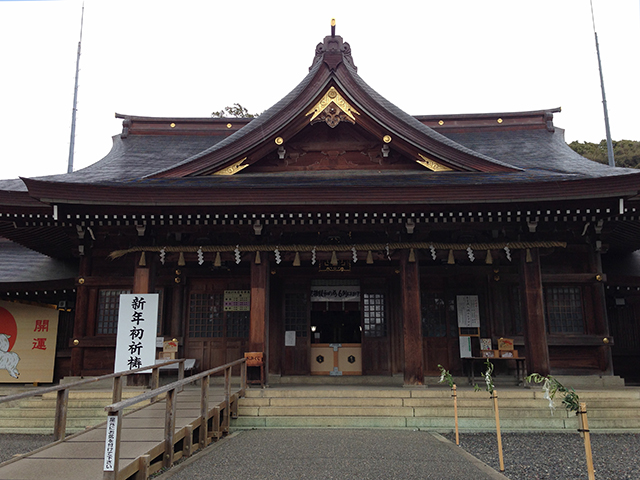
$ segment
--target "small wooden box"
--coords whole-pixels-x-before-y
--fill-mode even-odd
[[[505,338],[502,338],[498,339],[498,350],[513,350],[514,348],[514,343],[513,339]]]
[[[518,358],[518,351],[516,350],[500,350],[499,353],[500,358]]]
[[[158,353],[158,359],[166,360],[170,360],[175,359],[175,353],[173,352],[164,352],[164,351]]]
[[[499,357],[499,351],[497,350],[481,350],[481,356],[484,358],[495,358]]]

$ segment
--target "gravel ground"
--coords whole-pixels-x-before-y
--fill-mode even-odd
[[[560,480],[587,479],[586,461],[583,441],[577,433],[551,434],[528,434],[504,433],[502,437],[505,467],[504,475],[512,480]],[[617,480],[640,479],[640,434],[591,434],[592,448],[595,467],[596,480]],[[460,446],[497,471],[499,466],[496,435],[492,433],[475,434],[463,433],[460,437]],[[0,434],[0,463],[10,459],[15,455],[29,452],[49,443],[54,439],[51,435]],[[455,443],[455,437],[452,433],[443,436]]]
[[[578,433],[552,434],[531,434],[503,433],[502,438],[505,469],[504,475],[512,480],[573,479],[588,479],[584,443]],[[592,451],[596,480],[606,480],[640,479],[640,434],[591,434]],[[496,434],[482,433],[484,434],[460,434],[460,447],[495,469],[500,470]],[[455,443],[455,434],[445,434],[446,438]]]
[[[53,435],[12,434],[0,434],[0,463],[4,462],[12,458],[14,455],[27,453],[47,444],[53,442]]]

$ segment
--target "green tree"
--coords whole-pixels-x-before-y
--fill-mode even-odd
[[[629,140],[612,141],[616,166],[632,168],[640,168],[640,142]],[[604,164],[608,163],[607,149],[606,140],[602,140],[600,143],[582,142],[574,141],[567,145],[579,154],[591,160]]]
[[[259,116],[259,114],[255,114],[249,113],[247,109],[238,103],[234,103],[232,106],[228,106],[223,109],[224,110],[212,112],[211,116],[215,118],[255,118]]]

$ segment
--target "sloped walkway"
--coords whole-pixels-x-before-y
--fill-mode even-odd
[[[0,468],[0,480],[30,480],[46,478],[52,480],[93,480],[102,479],[106,430],[103,424],[87,431],[67,437],[62,441],[42,448],[32,453],[5,463]],[[126,470],[141,455],[150,454],[152,459],[162,454],[164,448],[165,401],[163,400],[124,416],[122,424],[120,456],[120,471]],[[197,422],[200,414],[200,387],[189,387],[177,395],[175,425],[176,432],[188,425]],[[209,410],[224,401],[223,387],[217,386],[210,389],[209,400]]]

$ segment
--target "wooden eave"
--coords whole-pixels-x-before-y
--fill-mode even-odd
[[[245,185],[241,182],[222,183],[184,186],[179,182],[154,185],[152,180],[142,185],[138,184],[116,185],[82,184],[71,184],[25,179],[31,195],[43,202],[54,204],[153,206],[214,206],[237,205],[291,205],[432,204],[464,204],[553,201],[608,198],[632,198],[640,192],[640,176],[628,175],[555,181],[483,183],[408,185],[399,188],[395,185],[383,186],[379,184],[368,186],[332,185],[329,181],[321,184],[287,186],[271,183],[267,186]],[[479,182],[484,174],[478,173],[478,177]],[[268,175],[258,177],[268,179]]]

